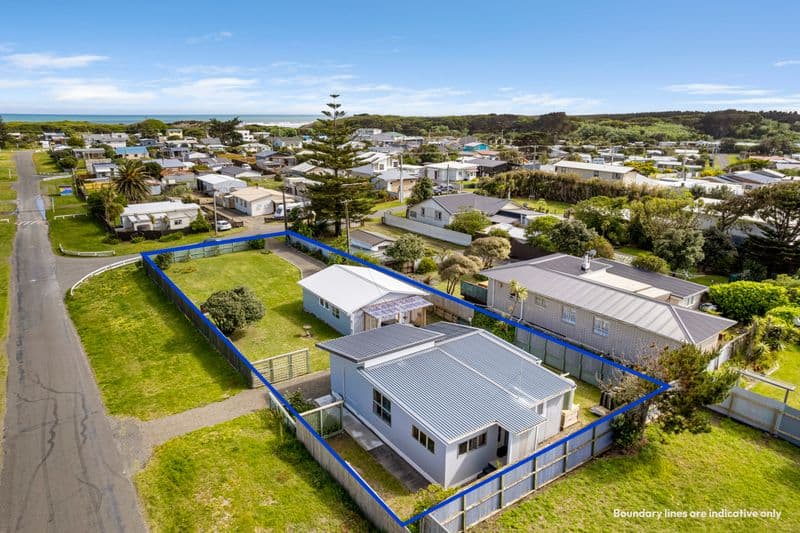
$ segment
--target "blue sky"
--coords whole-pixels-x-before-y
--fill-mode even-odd
[[[375,2],[164,1],[74,2],[67,4],[33,1],[11,2],[3,7],[0,37],[0,113],[317,113],[331,91],[340,93],[347,112],[436,115],[505,112],[532,114],[556,111],[578,114],[686,109],[800,109],[800,40],[796,37],[800,3],[790,0],[760,2],[721,1],[631,2],[626,1],[494,2]]]

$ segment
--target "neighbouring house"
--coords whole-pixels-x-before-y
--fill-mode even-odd
[[[246,129],[235,129],[235,133],[239,134],[240,138],[241,138],[242,142],[246,143],[255,141],[255,137],[252,134],[250,130]]]
[[[283,203],[283,196],[280,192],[270,189],[263,188],[256,186],[236,190],[230,194],[233,200],[233,208],[246,215],[251,216],[269,215],[274,213],[277,206]],[[287,195],[286,199],[288,203],[297,201],[297,199]]]
[[[434,181],[441,182],[453,182],[471,180],[477,177],[478,168],[476,164],[453,161],[440,163],[433,163],[425,165],[422,170],[425,176]]]
[[[160,231],[181,230],[189,227],[190,223],[195,220],[200,212],[200,206],[194,203],[184,203],[180,201],[162,201],[149,203],[131,204],[125,207],[120,217],[120,227],[117,228],[117,232]]]
[[[184,185],[194,190],[197,186],[196,175],[191,172],[169,171],[162,171],[161,182],[164,188]]]
[[[738,185],[742,187],[745,191],[779,183],[787,177],[783,173],[768,169],[762,169],[760,170],[749,170],[737,171],[707,178],[708,179],[720,183]]]
[[[232,166],[233,162],[229,159],[224,157],[209,157],[207,158],[201,158],[195,161],[196,164],[208,166],[207,167],[211,170],[215,172],[219,171],[223,168],[227,166]]]
[[[230,193],[238,189],[242,189],[247,187],[247,183],[242,180],[218,174],[203,174],[196,177],[196,187],[197,191],[212,196],[217,193]]]
[[[250,179],[259,178],[263,175],[261,173],[248,167],[230,166],[226,166],[221,169],[220,172],[222,175],[239,179]]]
[[[435,196],[408,208],[407,218],[413,220],[440,227],[444,227],[450,224],[457,213],[468,210],[478,210],[490,217],[497,214],[506,206],[520,208],[506,199],[478,195],[471,193],[460,193],[448,195]]]
[[[392,168],[383,172],[376,176],[371,180],[377,190],[386,191],[392,199],[399,198],[401,172],[400,168]],[[404,198],[408,198],[419,179],[419,172],[422,167],[408,165],[404,165],[402,171],[402,185]]]
[[[302,137],[276,137],[273,141],[272,146],[277,149],[284,148],[298,149],[302,148],[304,141]]]
[[[586,179],[617,180],[626,183],[633,182],[638,174],[634,168],[618,165],[610,165],[568,161],[559,161],[554,165],[556,173],[561,174],[565,174],[576,175]]]
[[[76,158],[82,159],[87,161],[90,160],[99,160],[106,159],[105,154],[105,149],[101,148],[74,148],[73,152]]]
[[[185,146],[167,145],[160,148],[161,155],[165,158],[172,158],[180,160],[186,160],[191,150]]]
[[[463,151],[467,152],[482,151],[489,150],[489,146],[485,143],[481,142],[469,142],[464,144]]]
[[[83,136],[84,144],[86,148],[102,145],[107,145],[113,148],[118,148],[125,147],[130,136],[126,133],[102,133],[100,134],[88,134]]]
[[[210,150],[223,150],[227,147],[223,144],[219,138],[206,137],[200,139],[198,142]]]
[[[167,159],[159,158],[161,159],[143,160],[143,163],[155,163],[159,165],[163,170],[174,171],[183,171],[188,169],[186,168],[190,168],[194,165],[190,163],[185,163],[177,159]]]
[[[510,170],[512,166],[507,162],[502,160],[481,158],[474,158],[472,159],[468,159],[464,162],[478,166],[477,167],[477,176],[487,176]]]
[[[396,239],[379,233],[358,229],[350,230],[350,244],[354,251],[360,251],[377,254],[382,254],[386,249],[394,243]]]
[[[317,166],[309,162],[306,162],[284,169],[285,174],[303,177],[308,176],[325,176],[333,173],[332,170]]]
[[[397,324],[319,343],[318,347],[330,353],[331,393],[344,401],[345,408],[370,429],[387,445],[428,480],[446,488],[458,486],[531,455],[546,441],[577,420],[577,408],[574,403],[576,383],[543,367],[539,359],[484,330],[439,321],[423,328]]]
[[[371,268],[345,265],[332,265],[298,282],[303,290],[303,308],[341,333],[347,335],[380,327],[387,324],[397,323],[421,325],[426,324],[426,309],[433,305],[424,298],[426,292]]]
[[[286,192],[295,196],[306,197],[308,193],[308,187],[311,186],[317,185],[321,182],[299,176],[286,176],[283,181]]]
[[[712,351],[720,345],[721,334],[736,323],[730,320],[695,310],[707,287],[673,277],[642,270],[607,259],[593,260],[561,254],[552,254],[541,258],[502,265],[482,272],[489,280],[487,303],[489,307],[504,313],[508,313],[537,328],[551,332],[574,343],[615,358],[634,361],[642,354],[690,343],[705,351]],[[518,304],[508,291],[512,280],[522,284],[529,292],[524,303]]]
[[[177,138],[182,139],[183,137],[183,130],[180,128],[167,128],[166,131],[166,135],[169,139],[171,137],[173,138]]]
[[[109,179],[116,176],[118,172],[118,166],[114,163],[101,163],[92,165],[92,170],[96,178]]]
[[[131,159],[129,160],[138,159],[144,159],[149,157],[147,147],[141,146],[124,146],[126,147],[115,148],[115,153],[125,159]]]

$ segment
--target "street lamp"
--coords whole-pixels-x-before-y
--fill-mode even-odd
[[[213,194],[213,203],[214,225],[214,232],[215,236],[218,236],[217,212],[217,194],[218,190],[214,189]]]

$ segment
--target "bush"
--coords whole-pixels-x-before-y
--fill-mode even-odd
[[[794,305],[785,305],[773,308],[766,313],[766,316],[782,320],[783,321],[788,324],[794,324],[794,320],[800,319],[800,306]]]
[[[265,247],[266,243],[265,239],[261,238],[262,239],[257,239],[249,241],[248,242],[249,248],[255,250],[263,250]]]
[[[201,233],[210,231],[211,225],[202,212],[198,212],[197,218],[190,223],[189,227],[192,232],[197,233]]]
[[[169,252],[156,255],[154,259],[154,263],[162,270],[167,270],[174,262],[174,253]]]
[[[136,244],[144,242],[146,240],[145,236],[141,235],[135,235],[137,236],[133,236],[131,240],[131,243]]]
[[[262,319],[265,313],[265,308],[263,304],[251,290],[244,286],[240,286],[233,289],[215,292],[202,304],[201,309],[204,313],[210,314],[212,319],[223,334],[229,335],[246,326]]]
[[[119,244],[121,242],[119,238],[113,235],[109,235],[104,238],[102,242],[106,244],[113,245]]]
[[[163,235],[157,240],[160,242],[173,242],[179,240],[183,237],[183,233],[179,232],[173,232],[175,233],[171,233]]]
[[[712,285],[709,289],[709,295],[712,302],[718,306],[723,314],[732,319],[743,322],[748,322],[755,316],[763,315],[774,308],[788,304],[787,290],[783,287],[751,281],[738,281],[733,283]]]
[[[631,263],[631,265],[639,269],[664,274],[669,273],[669,265],[665,260],[657,256],[650,254],[647,254],[635,257]]]
[[[423,257],[420,261],[417,267],[417,273],[421,274],[425,274],[437,271],[438,267],[434,259],[430,257]]]

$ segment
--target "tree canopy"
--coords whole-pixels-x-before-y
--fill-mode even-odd
[[[479,259],[458,253],[452,253],[443,259],[439,266],[439,277],[446,282],[446,290],[448,294],[453,294],[456,287],[464,277],[476,274],[481,271],[482,265]]]
[[[252,291],[248,287],[240,286],[233,289],[218,291],[212,294],[201,306],[202,311],[209,314],[216,325],[224,334],[228,335],[262,319],[265,313],[264,306]]]
[[[406,233],[401,236],[385,250],[386,255],[396,261],[402,263],[413,262],[422,258],[425,252],[425,244],[421,237],[412,233]]]
[[[453,220],[446,228],[470,235],[474,235],[491,224],[490,219],[482,212],[476,209],[468,209],[454,214]]]
[[[491,236],[474,239],[465,251],[466,255],[478,257],[482,262],[484,268],[491,268],[496,261],[501,261],[506,259],[510,256],[511,246],[509,240],[501,237],[496,237]]]
[[[146,183],[147,176],[143,165],[140,160],[124,160],[118,166],[117,173],[112,179],[115,190],[121,195],[130,203],[138,202],[144,199],[149,195]]]

